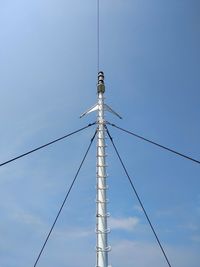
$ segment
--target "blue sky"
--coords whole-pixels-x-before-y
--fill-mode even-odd
[[[1,0],[0,5],[0,122],[1,126],[0,155],[1,162],[51,140],[95,121],[95,114],[79,119],[81,113],[96,102],[97,57],[96,32],[96,1],[86,0],[62,1],[64,0],[6,1]],[[100,68],[104,71],[106,80],[106,100],[124,119],[119,120],[111,115],[106,115],[109,121],[198,159],[200,148],[199,104],[200,64],[200,2],[196,0],[114,0],[100,0]],[[43,150],[0,168],[0,266],[5,267],[23,267],[32,266],[60,205],[71,182],[95,129],[90,128],[83,132]],[[173,267],[198,267],[200,260],[199,250],[200,246],[200,169],[199,165],[142,142],[115,129],[109,129],[161,240]],[[116,267],[123,266],[130,267],[134,265],[139,267],[154,266],[163,267],[167,266],[139,206],[108,139],[109,209],[111,216],[108,222],[112,230],[109,236],[109,243],[112,247],[109,263]],[[43,267],[68,266],[73,267],[95,265],[95,168],[96,152],[94,144],[44,253],[38,265]]]

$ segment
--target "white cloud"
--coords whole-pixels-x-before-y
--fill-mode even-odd
[[[111,217],[109,220],[109,223],[112,229],[119,229],[123,230],[130,231],[134,230],[137,225],[138,225],[139,221],[140,220],[136,217],[120,218],[115,218]]]
[[[166,267],[167,265],[162,253],[159,248],[155,242],[151,243],[152,242],[136,242],[125,240],[115,243],[112,247],[112,253],[110,254],[111,258],[110,257],[110,262],[113,266],[117,267],[121,266],[132,267],[133,265],[143,267],[149,266],[153,266]],[[185,267],[189,266],[191,267],[195,267],[199,266],[200,255],[198,250],[195,250],[189,247],[177,246],[171,246],[163,244],[168,257],[172,265],[179,267]]]
[[[183,228],[187,230],[194,231],[192,232],[197,231],[199,230],[199,226],[197,224],[193,223],[189,223],[187,224],[181,225],[181,228]]]
[[[141,207],[142,206],[136,205],[135,204],[133,208],[135,208],[133,209],[139,212],[143,212],[143,211]]]
[[[37,216],[33,215],[33,214],[22,211],[18,210],[20,211],[16,211],[14,215],[14,219],[17,221],[21,222],[21,223],[30,225],[35,226],[43,226],[44,224],[44,222]]]
[[[68,238],[76,239],[77,238],[87,238],[92,236],[95,235],[95,231],[93,231],[87,228],[73,227],[75,228],[70,228],[55,230],[55,235],[57,236],[58,240],[59,238],[62,239],[67,237]]]
[[[148,266],[157,266],[164,267],[164,264],[162,265],[161,257],[159,257],[159,251],[155,246],[155,245],[144,243],[128,241],[129,240],[123,240],[113,245],[112,246],[111,263],[116,267],[121,265],[126,266],[133,266],[133,263],[137,266],[143,267]]]

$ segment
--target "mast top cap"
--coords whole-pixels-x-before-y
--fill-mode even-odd
[[[104,72],[103,71],[99,71],[98,74],[99,75],[104,75]]]

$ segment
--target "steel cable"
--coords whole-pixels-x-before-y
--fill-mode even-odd
[[[117,126],[114,124],[108,122],[106,123],[120,130],[136,137],[147,142],[159,147],[163,149],[173,153],[177,155],[192,161],[196,163],[200,164],[200,161],[186,155],[176,151],[167,147],[157,143],[144,137],[127,130],[124,129],[118,126]]]
[[[154,235],[161,250],[167,263],[169,267],[171,267],[171,265],[164,249],[153,226],[144,206],[140,198],[134,185],[126,168],[118,151],[118,150],[115,145],[113,139],[110,134],[107,127],[106,128],[107,132],[112,144],[120,162],[123,168],[130,183],[131,187],[133,190],[143,211],[147,220]]]
[[[73,132],[56,139],[50,142],[36,148],[25,153],[11,159],[0,164],[0,167],[5,165],[16,160],[28,155],[32,153],[48,146],[59,141],[68,137],[85,129],[95,124],[96,124],[96,122],[91,124],[90,124],[77,130]]]
[[[36,267],[39,260],[42,254],[50,236],[58,219],[63,208],[69,195],[76,180],[84,162],[87,156],[92,144],[97,132],[97,130],[96,129],[95,133],[92,138],[85,154],[82,160],[74,178],[68,191],[65,197],[59,210],[55,219],[49,232],[41,249],[34,264],[34,267]]]

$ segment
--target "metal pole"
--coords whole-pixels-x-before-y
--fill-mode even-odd
[[[97,126],[98,124],[97,133],[97,188],[96,211],[96,233],[97,237],[96,246],[96,267],[109,267],[108,262],[108,253],[111,249],[107,241],[107,236],[110,231],[107,227],[107,218],[109,215],[107,212],[107,203],[108,201],[106,197],[107,193],[107,187],[106,180],[107,176],[106,169],[106,147],[105,140],[106,134],[105,125],[106,123],[104,115],[104,111],[107,111],[115,115],[121,119],[121,116],[112,109],[111,107],[104,103],[104,95],[105,89],[104,78],[104,74],[101,70],[98,74],[98,82],[97,86],[98,102],[93,106],[86,111],[80,116],[81,118],[86,115],[92,112],[97,111]]]
[[[97,122],[98,126],[97,141],[97,189],[96,212],[97,210],[96,217],[96,233],[97,237],[96,252],[97,250],[96,259],[96,267],[108,267],[108,252],[110,249],[107,242],[107,235],[109,231],[107,227],[107,219],[108,215],[107,210],[107,197],[106,199],[107,192],[106,177],[107,179],[106,166],[106,151],[105,136],[106,134],[104,124],[105,126],[104,111],[104,95],[105,89],[104,80],[104,76],[103,72],[98,72],[98,82],[97,86],[98,98],[98,109]]]

